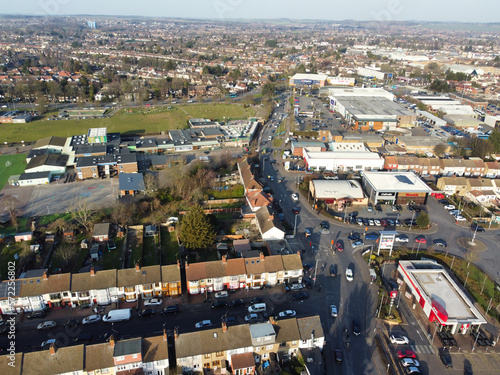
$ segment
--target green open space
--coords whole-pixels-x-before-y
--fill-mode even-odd
[[[239,184],[235,184],[237,185],[229,186],[223,186],[228,188],[226,189],[222,189],[220,190],[216,188],[211,189],[207,189],[206,192],[209,196],[213,197],[216,199],[244,198],[244,189],[243,185]]]
[[[144,266],[148,266],[155,265],[159,264],[157,257],[156,246],[157,236],[148,236],[143,238],[143,254],[142,265]]]
[[[20,262],[15,260],[15,254],[21,255],[22,247],[21,243],[14,243],[10,244],[5,244],[0,247],[0,276],[2,279],[6,279],[8,275],[8,266],[13,263],[8,263],[13,261],[17,271],[18,264],[16,263]]]
[[[0,130],[4,140],[10,143],[23,141],[28,142],[51,136],[66,137],[76,135],[87,134],[89,128],[107,127],[108,132],[119,132],[123,134],[140,134],[164,132],[176,129],[186,128],[188,118],[208,118],[220,121],[231,119],[240,119],[255,116],[256,112],[254,108],[250,107],[245,108],[241,105],[218,103],[210,104],[197,104],[177,106],[145,106],[121,109],[118,113],[110,117],[86,119],[60,119],[50,121],[46,119],[23,124],[0,124]],[[46,118],[58,114],[56,111],[48,114]]]
[[[121,256],[123,247],[123,243],[126,237],[117,237],[113,239],[117,248],[113,250],[109,250],[105,251],[101,260],[101,263],[104,269],[121,269]]]
[[[7,182],[9,177],[12,175],[19,175],[25,171],[26,165],[26,154],[14,154],[12,155],[0,155],[0,189],[2,189]],[[0,125],[0,129],[4,126]],[[3,134],[3,128],[2,131]]]
[[[175,232],[169,232],[167,227],[160,227],[161,249],[161,256],[163,265],[174,264],[176,263],[178,258],[179,246],[176,237]]]
[[[28,226],[28,218],[23,217],[19,217],[17,218],[18,222],[18,226],[17,229],[13,226],[9,224],[5,226],[0,227],[0,234],[4,235],[5,237],[14,235],[17,233],[21,233],[31,231],[31,230]]]
[[[142,260],[143,252],[143,231],[136,231],[134,235],[129,235],[129,240],[128,247],[132,250],[129,254],[129,261],[128,268],[134,267],[135,263],[138,262],[142,265],[143,258]]]

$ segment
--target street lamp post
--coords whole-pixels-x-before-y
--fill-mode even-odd
[[[472,351],[475,351],[476,346],[478,338],[479,338],[479,326],[476,333],[476,337],[473,345]]]
[[[380,314],[383,301],[384,296],[384,292],[382,292],[380,305],[379,308],[377,318],[379,318]]]
[[[464,287],[466,287],[469,275],[469,272],[467,272],[465,283],[464,282]]]
[[[295,214],[294,230],[294,237],[296,234],[297,224],[297,220],[298,214]]]
[[[416,254],[416,258],[418,258],[419,249],[421,244],[419,241]]]
[[[415,213],[415,211],[413,211],[410,225],[410,232],[412,229],[413,225],[413,221]]]

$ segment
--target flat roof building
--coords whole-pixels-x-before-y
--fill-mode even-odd
[[[453,334],[468,334],[474,326],[478,328],[483,324],[487,323],[485,319],[464,292],[455,282],[446,269],[434,261],[425,260],[415,261],[400,261],[398,267],[398,273],[404,282],[403,289],[407,292],[412,293],[410,299],[415,300],[416,304],[420,306],[429,321],[438,323],[440,331],[446,327]]]
[[[355,180],[311,180],[309,183],[309,191],[315,202],[319,200],[323,201],[327,204],[337,204],[341,206],[348,202],[350,203],[363,201],[365,196],[360,183]]]

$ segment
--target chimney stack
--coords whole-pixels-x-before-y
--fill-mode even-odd
[[[139,262],[136,262],[135,264],[135,268],[136,272],[139,272],[140,271],[140,267]]]
[[[43,276],[43,280],[48,280],[48,276],[47,271],[44,271]]]
[[[55,343],[52,343],[50,346],[49,351],[51,355],[55,355],[56,354],[56,350]]]
[[[222,262],[223,264],[227,263],[227,257],[228,256],[224,255],[222,257]]]
[[[167,332],[166,328],[163,328],[163,340],[166,341],[167,341]]]
[[[227,326],[226,322],[223,321],[222,324],[222,331],[223,333],[227,332]]]
[[[109,341],[110,345],[111,348],[112,346],[112,349],[115,345],[115,336],[112,334],[110,337]]]
[[[264,260],[265,258],[264,253],[262,252],[260,252],[260,260]]]
[[[95,268],[93,267],[91,267],[90,271],[90,275],[93,276],[95,276]]]

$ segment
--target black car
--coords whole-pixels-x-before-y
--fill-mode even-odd
[[[151,317],[155,315],[154,309],[150,308],[146,308],[139,312],[139,317]]]
[[[76,319],[69,319],[64,323],[64,327],[74,327],[78,325],[79,323],[80,322]]]
[[[224,301],[214,301],[216,302],[212,303],[211,308],[214,309],[223,308],[227,307],[227,303]]]
[[[232,307],[241,307],[245,306],[245,304],[244,300],[240,299],[236,299],[234,300],[230,303],[231,308]]]
[[[365,226],[369,226],[369,220],[367,218],[363,218],[365,219],[362,219],[363,223]]]
[[[432,241],[435,246],[438,246],[446,248],[447,246],[447,244],[445,240],[441,239],[436,239]]]
[[[292,299],[295,300],[304,300],[308,298],[309,297],[308,293],[304,292],[298,292],[293,294],[292,295]]]
[[[412,212],[414,209],[412,205],[408,205],[407,207],[408,211]]]
[[[448,205],[450,204],[448,200],[444,199],[440,199],[442,200],[439,200],[439,204],[440,203],[444,205]]]
[[[29,319],[44,318],[46,315],[46,311],[42,310],[40,310],[31,313],[27,315],[27,319]]]
[[[114,335],[114,340],[117,341],[120,339],[118,332],[114,331],[109,331],[99,336],[99,340],[102,341],[109,341],[112,335],[113,337]]]
[[[293,207],[292,210],[293,214],[299,214],[300,210],[299,212],[299,208],[295,207]]]
[[[416,205],[414,205],[413,208],[415,211],[415,212],[420,213],[422,210],[420,206]]]
[[[259,303],[263,303],[264,302],[263,298],[259,297],[254,297],[256,298],[253,298],[250,302],[251,305]]]
[[[360,234],[356,233],[353,233],[348,236],[348,239],[352,241],[356,241],[360,239]]]
[[[482,228],[484,227],[477,225],[479,224],[472,224],[471,227],[472,230],[479,232],[485,232],[485,228]]]
[[[176,314],[178,311],[178,306],[177,304],[175,305],[167,306],[162,309],[161,312],[162,315],[171,314]]]
[[[402,206],[400,204],[396,204],[396,207],[398,211],[402,211]]]
[[[226,324],[227,325],[236,323],[236,318],[234,317],[228,317],[225,319],[224,320]]]
[[[352,330],[353,334],[357,336],[361,334],[361,329],[360,324],[357,320],[353,320],[352,323]]]
[[[83,332],[75,338],[74,342],[81,344],[82,343],[89,343],[92,341],[93,337],[93,336],[91,333],[87,332]]]
[[[333,265],[330,265],[330,276],[335,277],[337,274],[337,266],[335,264],[331,264]]]
[[[453,367],[451,358],[447,353],[443,353],[439,355],[439,356],[442,362],[446,368],[451,368]]]
[[[330,227],[330,226],[329,222],[325,221],[323,221],[320,223],[320,227],[323,229],[329,229]]]
[[[342,351],[339,349],[335,349],[334,354],[335,352],[335,359],[336,363],[342,363],[343,360],[342,355]]]
[[[377,204],[376,207],[375,206],[377,212],[382,212],[382,208],[380,204]]]
[[[303,287],[304,285],[307,289],[311,289],[313,288],[313,284],[312,280],[311,280],[308,278],[303,278],[302,281]]]

